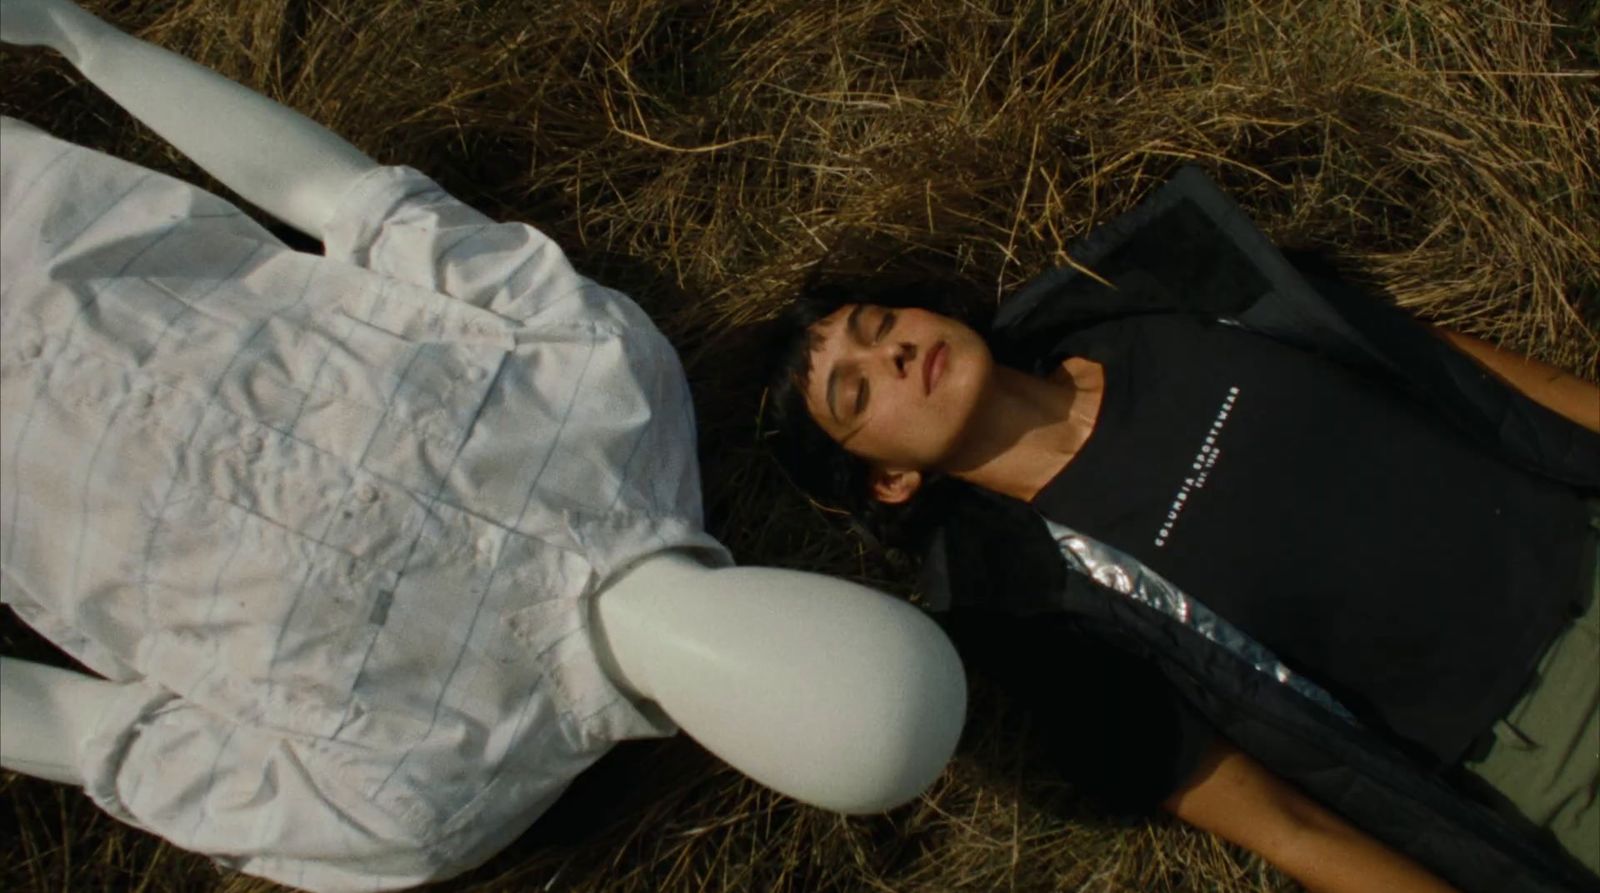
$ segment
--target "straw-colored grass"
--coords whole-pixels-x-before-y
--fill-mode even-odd
[[[1599,14],[1583,0],[1080,0],[1055,4],[974,0],[728,0],[572,0],[522,4],[461,0],[133,0],[93,4],[114,21],[308,113],[383,161],[416,165],[489,214],[536,223],[558,238],[580,269],[635,296],[678,344],[696,392],[711,527],[745,561],[837,572],[905,593],[904,577],[790,492],[754,442],[761,359],[755,331],[818,265],[921,272],[985,303],[1062,259],[1072,239],[1126,208],[1186,160],[1205,166],[1281,245],[1324,252],[1422,315],[1595,376],[1600,354]],[[1119,823],[1083,813],[1068,789],[1029,755],[1025,724],[979,683],[968,736],[954,765],[922,800],[885,817],[841,819],[761,791],[683,740],[628,745],[606,760],[507,854],[444,889],[483,891],[1275,891],[1294,887],[1254,859],[1166,821]],[[14,891],[270,890],[105,818],[74,790],[0,775],[0,887]],[[72,139],[204,183],[204,177],[44,53],[6,49],[0,60],[0,108]],[[5,652],[37,653],[38,645],[8,616]]]

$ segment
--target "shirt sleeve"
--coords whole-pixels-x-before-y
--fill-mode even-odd
[[[1166,681],[1156,667],[1085,635],[1065,615],[1016,617],[956,611],[946,624],[972,671],[998,687],[1002,698],[1024,715],[1039,759],[1102,808],[1115,813],[1141,813],[1154,809],[1192,776],[1216,732]]]
[[[448,194],[431,179],[410,167],[383,167],[362,176],[346,195],[324,233],[326,255],[457,299],[519,322],[561,305],[579,309],[582,303],[571,300],[593,283],[576,273],[559,247],[539,230],[522,223],[497,223]]]
[[[336,768],[313,740],[278,735],[264,729],[229,721],[147,683],[130,683],[97,722],[97,729],[79,749],[86,793],[110,814],[188,849],[210,856],[222,866],[303,889],[333,893],[386,890],[413,886],[454,872],[438,850],[366,799],[339,785]]]

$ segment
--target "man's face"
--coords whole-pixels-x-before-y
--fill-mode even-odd
[[[848,304],[812,326],[813,349],[805,396],[810,415],[837,442],[878,469],[923,471],[937,469],[958,445],[993,372],[993,359],[985,343],[972,329],[954,319],[924,310]]]

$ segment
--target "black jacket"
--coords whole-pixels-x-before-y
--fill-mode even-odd
[[[1067,613],[1079,630],[1155,663],[1173,687],[1235,745],[1370,833],[1417,859],[1463,890],[1488,892],[1600,890],[1600,882],[1542,832],[1506,808],[1493,807],[1494,793],[1455,766],[1432,766],[1405,745],[1338,719],[1167,617],[1069,570],[1031,508],[1000,497],[970,493],[935,532],[924,567],[924,589],[930,606],[1022,616]],[[1436,409],[1482,447],[1524,468],[1590,493],[1600,491],[1600,439],[1515,393],[1400,312],[1336,278],[1311,279],[1291,265],[1228,198],[1196,169],[1186,169],[1135,210],[1097,229],[1073,249],[1075,265],[1036,278],[1001,306],[990,337],[998,361],[1028,369],[1053,352],[1064,331],[1129,313],[1181,311],[1223,318],[1382,378]],[[1572,611],[1569,597],[1555,593],[1540,611]]]

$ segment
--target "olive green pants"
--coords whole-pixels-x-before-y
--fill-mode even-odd
[[[1600,874],[1600,553],[1597,547],[1590,554],[1592,598],[1586,613],[1559,635],[1539,662],[1536,677],[1518,703],[1494,727],[1495,739],[1483,760],[1465,766],[1506,796],[1527,818],[1551,830],[1563,847],[1596,874]],[[1591,502],[1591,524],[1600,534],[1600,502]]]

